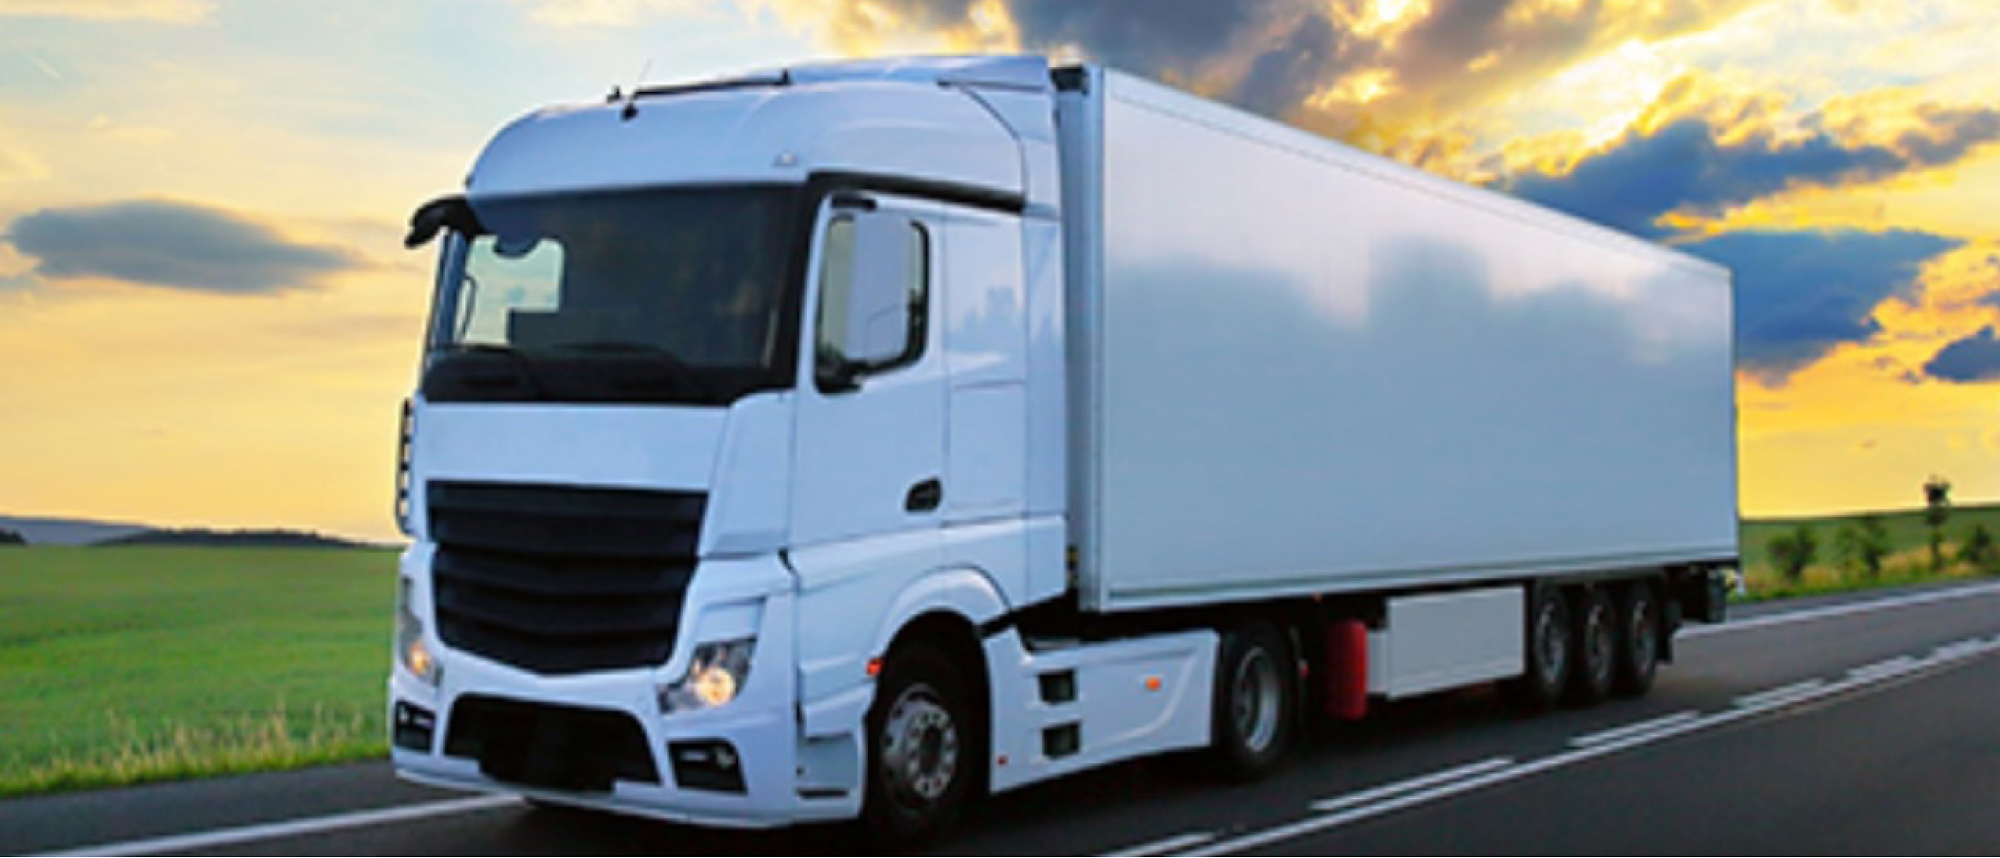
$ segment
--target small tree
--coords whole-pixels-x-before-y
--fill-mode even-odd
[[[1884,559],[1890,552],[1889,540],[1886,529],[1876,514],[1866,514],[1843,524],[1836,535],[1836,546],[1845,567],[1871,580],[1880,576]]]
[[[1929,528],[1929,548],[1933,572],[1941,572],[1945,564],[1943,553],[1943,529],[1949,518],[1951,510],[1950,491],[1952,487],[1949,481],[1938,475],[1932,475],[1923,486],[1926,501],[1925,520]]]
[[[1779,533],[1768,540],[1767,545],[1773,563],[1786,583],[1797,584],[1802,580],[1804,571],[1815,560],[1818,548],[1813,529],[1806,524],[1799,524],[1788,532]]]
[[[1983,523],[1975,523],[1966,536],[1958,551],[1958,560],[1981,572],[1995,571],[1996,549],[1993,537]]]
[[[9,545],[26,545],[27,541],[23,535],[16,531],[5,528],[0,528],[0,546]]]

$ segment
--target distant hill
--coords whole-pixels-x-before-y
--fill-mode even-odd
[[[274,529],[220,531],[207,529],[147,529],[92,543],[98,546],[123,546],[146,545],[221,547],[228,546],[261,547],[361,548],[380,546],[312,532]]]
[[[353,548],[387,546],[313,532],[272,528],[227,530],[158,528],[138,523],[50,517],[0,515],[0,531],[19,533],[30,546],[147,545]]]
[[[146,525],[132,523],[48,517],[9,516],[0,515],[0,529],[10,530],[22,535],[30,545],[87,545],[136,534],[149,530]]]

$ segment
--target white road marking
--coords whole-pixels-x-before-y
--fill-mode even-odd
[[[1215,834],[1203,832],[1193,832],[1165,838],[1136,846],[1118,852],[1104,853],[1104,858],[1123,858],[1127,856],[1171,855],[1207,843],[1215,838]]]
[[[1734,701],[1736,706],[1746,708],[1769,708],[1815,692],[1825,685],[1825,681],[1820,678],[1807,680],[1736,697]]]
[[[234,844],[485,810],[519,803],[517,796],[489,795],[278,822],[87,846],[45,855],[52,856],[116,855],[147,855],[175,852],[201,851]]]
[[[1699,625],[1683,628],[1676,632],[1676,638],[1694,638],[1752,630],[1886,609],[1892,609],[1979,596],[2000,594],[2000,582],[1996,582],[1914,593],[1905,595],[1823,607],[1768,614],[1725,622],[1717,625]]]
[[[1324,812],[1366,803],[1421,789],[1452,780],[1484,773],[1511,765],[1513,760],[1507,757],[1496,757],[1479,762],[1460,766],[1413,778],[1345,795],[1312,802],[1313,809]]]
[[[1848,671],[1848,676],[1859,679],[1869,679],[1901,673],[1914,668],[1917,663],[1913,656],[1903,655],[1854,668]]]
[[[1934,651],[1935,655],[1948,658],[1960,654],[1978,651],[1986,647],[1986,642],[1980,639],[1974,638],[1959,641],[1937,647]]]
[[[1687,710],[1660,717],[1576,737],[1570,740],[1573,746],[1585,747],[1631,736],[1649,733],[1654,730],[1676,726],[1684,722],[1700,717],[1698,712]]]

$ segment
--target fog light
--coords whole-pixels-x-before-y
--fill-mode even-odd
[[[396,747],[411,750],[428,752],[431,748],[436,725],[435,714],[430,710],[407,703],[398,700],[394,707],[392,740]]]
[[[680,741],[669,743],[669,754],[676,784],[679,788],[739,793],[745,792],[745,782],[740,760],[736,751],[729,742],[718,740]]]
[[[696,648],[684,678],[660,690],[659,701],[662,711],[669,713],[713,708],[728,703],[738,695],[747,679],[755,646],[754,637],[731,641],[704,643]]]

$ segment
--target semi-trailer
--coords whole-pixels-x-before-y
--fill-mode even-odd
[[[461,193],[427,203],[412,217],[411,247],[443,235],[423,366],[403,415],[396,515],[413,542],[400,561],[395,665],[388,685],[394,766],[410,780],[698,823],[746,827],[859,817],[889,840],[934,836],[972,799],[1140,755],[1193,750],[1224,776],[1253,777],[1273,769],[1306,719],[1359,719],[1372,703],[1490,681],[1528,708],[1645,692],[1683,621],[1721,621],[1723,572],[1737,563],[1731,284],[1726,268],[1501,194],[1457,183],[1128,74],[1011,55],[809,64],[536,111],[503,128],[478,157]]]

